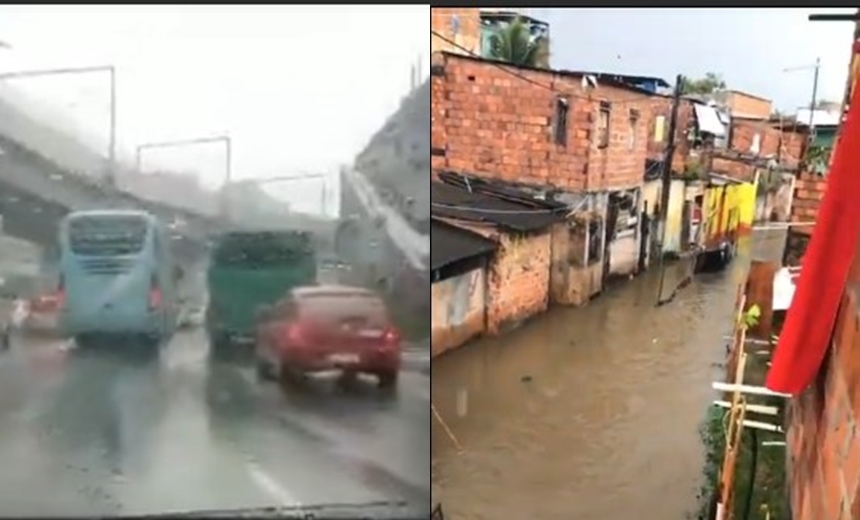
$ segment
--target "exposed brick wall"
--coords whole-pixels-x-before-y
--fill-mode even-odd
[[[721,174],[746,182],[750,182],[754,180],[756,168],[749,160],[724,156],[716,156],[712,158],[711,171]]]
[[[524,79],[513,76],[492,63],[448,54],[435,54],[433,61],[438,73],[432,77],[431,147],[435,156],[431,161],[433,168],[465,172],[540,185],[550,184],[573,191],[629,188],[640,185],[648,148],[648,136],[653,130],[650,95],[611,85],[601,85],[589,94],[583,92],[580,77],[541,70],[515,69]],[[563,145],[555,143],[556,100],[559,95],[570,95],[567,138]],[[599,148],[597,138],[597,123],[601,100],[611,102],[609,147]],[[630,109],[639,110],[633,150],[629,147]]]
[[[782,164],[790,168],[797,168],[805,153],[808,141],[808,137],[806,132],[793,129],[787,129],[782,131],[782,152],[780,160]]]
[[[542,313],[548,308],[550,296],[550,270],[552,258],[551,233],[549,229],[542,233],[525,235],[504,233],[493,227],[473,222],[468,222],[450,219],[441,219],[451,224],[476,233],[499,243],[499,248],[488,266],[486,303],[487,307],[486,330],[487,335],[497,335],[509,326],[515,325],[530,317]]]
[[[431,29],[438,33],[475,53],[480,53],[481,31],[480,8],[431,8]],[[446,51],[460,53],[465,52],[435,36],[431,34],[431,52]],[[458,30],[456,36],[453,32],[452,21],[456,15],[458,22]]]
[[[766,120],[761,120],[738,118],[733,118],[732,123],[730,148],[741,153],[752,153],[752,146],[755,140],[755,136],[759,135],[759,150],[757,155],[765,157],[770,156],[776,156],[778,152],[780,143],[781,133],[778,128],[774,128],[770,122]]]
[[[823,197],[826,186],[825,178],[814,173],[802,172],[796,182],[794,199],[792,207],[792,222],[810,222],[815,221],[820,204]],[[805,226],[793,228],[802,234],[811,234],[812,226]]]
[[[833,346],[817,383],[800,397],[791,401],[787,436],[789,464],[791,470],[790,491],[793,515],[796,520],[860,520],[860,486],[860,430],[857,419],[860,414],[860,323],[858,319],[858,287],[855,282],[847,288],[834,332]]]
[[[651,123],[648,132],[648,144],[647,157],[652,160],[661,161],[664,157],[668,140],[669,122],[671,118],[672,98],[668,96],[653,96],[650,100]],[[672,162],[672,170],[680,173],[684,171],[685,167],[691,160],[690,154],[691,150],[690,142],[687,138],[688,132],[695,126],[695,119],[693,107],[694,103],[690,100],[682,99],[679,105],[676,129],[676,146]],[[657,135],[657,121],[659,117],[663,118],[662,136]],[[697,162],[698,158],[692,158],[693,162]]]
[[[548,231],[541,234],[525,236],[499,234],[500,250],[490,268],[488,284],[489,293],[488,320],[488,333],[495,334],[530,317],[543,312],[548,308],[549,300],[551,250],[551,235]]]
[[[860,416],[860,241],[856,241],[853,263],[844,292],[834,329],[832,347],[818,376],[819,383],[808,390],[799,398],[792,401],[788,437],[790,475],[790,489],[794,518],[798,520],[860,520],[860,432],[857,421]],[[825,180],[810,174],[802,174],[798,180],[796,199],[803,198],[809,203],[796,207],[797,220],[814,219],[825,185]],[[852,79],[856,80],[857,50],[856,40],[860,35],[860,21],[855,26],[855,43],[846,98],[852,90]],[[795,228],[789,235],[789,240],[808,241],[810,228]]]
[[[734,114],[740,114],[744,116],[764,119],[770,117],[772,110],[772,102],[768,100],[736,91],[728,91],[726,97],[726,103]]]
[[[566,223],[555,224],[552,228],[552,251],[550,288],[551,302],[555,304],[580,306],[585,304],[590,300],[591,296],[602,289],[599,283],[602,277],[602,264],[599,260],[586,265],[582,264],[585,258],[588,239],[586,225],[580,222],[572,228]]]

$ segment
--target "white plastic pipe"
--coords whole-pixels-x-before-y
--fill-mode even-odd
[[[733,384],[722,382],[712,382],[712,389],[723,392],[739,392],[743,394],[766,396],[773,396],[789,398],[792,395],[783,393],[771,391],[764,387],[738,384]]]
[[[748,412],[750,412],[767,415],[778,415],[778,411],[777,407],[764,405],[747,404],[745,407]],[[713,403],[723,408],[731,408],[731,403],[727,401],[722,401],[718,400]]]

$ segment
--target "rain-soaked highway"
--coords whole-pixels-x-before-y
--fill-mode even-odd
[[[670,304],[655,307],[659,278],[658,268],[613,287],[581,309],[556,308],[506,336],[479,341],[433,360],[432,403],[464,449],[460,455],[439,422],[433,422],[433,501],[442,503],[445,517],[460,520],[531,518],[546,520],[605,520],[610,519],[681,520],[694,511],[702,475],[703,455],[698,429],[711,398],[710,382],[722,374],[719,365],[725,357],[723,335],[728,333],[738,284],[744,280],[750,257],[779,261],[784,241],[782,233],[767,233],[745,240],[733,265],[725,272],[699,275]]]
[[[341,390],[330,381],[310,381],[302,387],[282,389],[271,383],[258,384],[251,369],[238,364],[209,362],[202,331],[180,332],[158,357],[129,355],[121,344],[112,349],[82,350],[70,348],[68,342],[27,338],[15,342],[11,351],[0,354],[0,500],[3,516],[140,514],[287,505],[304,505],[402,499],[429,509],[429,378],[416,371],[404,371],[397,394],[385,396],[371,383]]]

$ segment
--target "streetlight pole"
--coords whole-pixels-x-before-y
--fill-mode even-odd
[[[217,143],[223,143],[225,150],[225,172],[224,187],[228,186],[232,181],[232,141],[230,136],[226,135],[219,136],[185,139],[140,144],[136,147],[135,162],[136,172],[142,172],[142,152],[147,149],[158,148],[170,148]],[[219,211],[224,219],[229,218],[229,209],[226,200],[226,191],[222,188],[220,200],[220,207]]]
[[[116,159],[116,118],[117,114],[116,105],[116,76],[114,66],[108,68],[110,81],[110,118],[109,141],[109,164],[108,183],[112,188],[116,188],[116,168],[117,164]]]
[[[819,78],[819,74],[821,65],[819,56],[813,65],[794,67],[783,69],[783,72],[790,72],[802,70],[814,69],[812,95],[810,106],[810,117],[809,121],[810,135],[811,137],[814,124],[814,114],[817,98]]]
[[[108,73],[110,80],[110,115],[109,132],[108,171],[105,179],[112,188],[116,186],[116,96],[115,67],[111,65],[101,66],[60,68],[26,71],[15,71],[0,73],[0,81],[59,75],[99,73]]]

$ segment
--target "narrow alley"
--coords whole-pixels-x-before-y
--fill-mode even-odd
[[[698,429],[713,394],[709,382],[720,372],[726,349],[720,338],[728,332],[737,286],[744,281],[749,259],[780,259],[785,239],[781,232],[759,232],[741,241],[738,256],[729,269],[719,273],[698,275],[667,305],[656,307],[660,270],[655,268],[628,282],[613,285],[583,308],[555,307],[507,335],[479,340],[433,360],[432,398],[434,406],[464,450],[460,453],[438,420],[433,425],[433,502],[442,502],[446,517],[477,520],[495,518],[539,518],[545,520],[632,518],[679,520],[694,512],[702,476],[703,451]],[[676,270],[668,267],[667,278]]]

